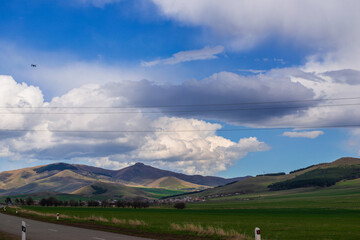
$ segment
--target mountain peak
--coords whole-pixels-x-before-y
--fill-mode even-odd
[[[67,163],[59,162],[60,163],[55,163],[47,165],[37,168],[34,169],[35,172],[40,173],[47,171],[55,171],[72,170],[77,170],[77,168],[72,165]]]
[[[134,165],[133,166],[141,167],[146,165],[145,164],[140,162],[138,162]]]

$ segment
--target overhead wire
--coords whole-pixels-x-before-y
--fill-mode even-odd
[[[5,115],[87,115],[118,114],[151,114],[174,113],[186,113],[209,112],[222,112],[243,111],[264,110],[287,109],[295,109],[310,108],[333,107],[352,106],[356,106],[360,105],[360,103],[345,103],[343,104],[320,105],[312,106],[278,106],[251,108],[242,108],[220,109],[207,109],[185,110],[177,110],[155,111],[133,111],[99,112],[0,112],[0,114]]]
[[[126,106],[0,106],[0,109],[96,109],[94,108],[103,109],[116,109],[139,108],[160,108],[183,107],[199,107],[210,106],[208,107],[215,106],[226,106],[245,105],[268,104],[294,103],[307,102],[329,101],[352,100],[360,99],[360,97],[343,97],[341,98],[330,98],[308,99],[289,100],[283,101],[269,101],[249,102],[227,103],[202,104],[185,104],[163,105],[136,105],[130,106],[132,105]]]
[[[7,132],[45,132],[66,133],[175,133],[198,132],[210,132],[214,131],[221,132],[249,131],[255,131],[276,130],[280,130],[297,129],[301,130],[308,129],[316,129],[339,128],[356,128],[360,127],[360,124],[352,124],[346,125],[329,125],[307,126],[302,126],[280,127],[271,127],[247,128],[215,129],[191,129],[169,130],[160,129],[156,130],[72,130],[50,129],[0,129],[0,131]]]
[[[360,127],[360,124],[354,124],[350,125],[340,125],[318,126],[302,126],[280,127],[251,128],[215,129],[205,129],[163,130],[165,129],[159,130],[77,130],[55,129],[0,129],[3,132],[46,132],[69,133],[163,133],[196,132],[205,132],[216,131],[220,132],[241,131],[251,131],[274,130],[299,129],[340,128],[349,128]],[[355,106],[360,105],[360,103],[344,103],[340,104],[335,104],[308,106],[276,106],[245,108],[215,109],[176,110],[144,111],[130,111],[98,112],[0,112],[1,115],[19,114],[24,115],[31,114],[35,115],[52,114],[57,115],[80,114],[116,114],[139,113],[143,114],[152,113],[180,113],[215,112],[226,112],[256,110],[258,110],[292,109],[328,107]],[[0,109],[117,109],[140,108],[159,108],[182,107],[209,107],[232,106],[246,105],[269,104],[301,103],[310,102],[329,101],[352,100],[360,99],[360,97],[345,97],[343,98],[311,99],[280,101],[252,102],[234,103],[204,104],[178,105],[126,106],[111,107],[97,106],[99,107],[91,106],[70,106],[58,107],[54,106],[50,107],[49,106],[35,107],[24,107],[0,106]]]

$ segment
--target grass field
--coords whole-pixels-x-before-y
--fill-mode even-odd
[[[82,207],[78,208],[62,207],[26,207],[26,209],[38,212],[54,214],[58,212],[64,215],[77,217],[61,220],[68,222],[75,222],[80,221],[96,224],[118,226],[125,229],[136,229],[142,232],[169,234],[176,234],[181,239],[182,234],[190,233],[195,236],[200,235],[210,239],[236,239],[232,237],[227,237],[222,233],[234,234],[235,230],[238,234],[244,234],[249,237],[244,239],[253,239],[254,227],[260,227],[262,232],[262,239],[290,239],[294,240],[299,239],[337,239],[360,239],[360,179],[341,182],[329,188],[319,189],[302,189],[270,192],[248,195],[239,195],[231,197],[214,199],[207,202],[187,204],[187,208],[183,210],[177,210],[169,206],[144,209],[116,208],[92,208]],[[43,218],[55,220],[54,215]],[[118,220],[113,222],[114,217]]]

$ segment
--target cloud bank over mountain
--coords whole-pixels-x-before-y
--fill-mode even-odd
[[[1,132],[1,156],[14,160],[25,158],[39,160],[85,159],[99,166],[124,166],[127,162],[146,161],[155,165],[191,174],[214,174],[227,168],[251,152],[263,151],[271,149],[267,144],[253,136],[242,137],[235,141],[219,136],[216,131],[223,129],[221,123],[260,128],[265,127],[303,127],[314,128],[318,126],[355,125],[360,117],[360,111],[354,111],[353,105],[358,103],[359,99],[344,99],[333,89],[340,89],[350,97],[360,91],[360,86],[354,79],[355,71],[340,71],[322,74],[308,73],[294,69],[284,69],[256,75],[242,76],[228,72],[221,72],[202,80],[189,80],[180,85],[159,84],[145,80],[108,83],[103,85],[93,84],[76,88],[61,96],[55,97],[49,102],[44,101],[41,90],[37,87],[17,82],[9,76],[1,76],[0,81],[2,86],[0,103],[3,108],[0,124]],[[322,134],[321,130],[307,132],[286,132],[283,136],[296,137],[315,138]]]
[[[17,120],[4,118],[0,121],[1,143],[1,155],[14,160],[24,158],[36,160],[83,159],[101,166],[124,166],[118,163],[133,161],[146,161],[172,169],[191,174],[214,174],[229,167],[237,160],[245,156],[249,152],[263,151],[270,149],[267,145],[254,137],[242,138],[235,142],[217,135],[216,130],[220,129],[221,125],[191,118],[159,116],[149,116],[136,108],[127,113],[116,113],[123,103],[129,100],[118,95],[114,96],[109,95],[109,89],[103,86],[95,85],[88,85],[74,89],[62,96],[56,97],[50,102],[44,102],[39,88],[17,83],[11,77],[1,76],[0,81],[6,94],[2,95],[1,102],[4,107],[2,114],[6,116],[17,116]]]

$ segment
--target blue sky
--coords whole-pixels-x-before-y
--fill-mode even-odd
[[[201,174],[231,177],[292,170],[314,164],[332,161],[344,156],[358,157],[360,148],[360,132],[357,127],[360,116],[359,104],[360,78],[360,32],[357,27],[360,20],[356,10],[360,6],[356,0],[349,0],[346,4],[340,1],[230,0],[223,1],[197,0],[189,2],[178,0],[100,0],[38,1],[4,1],[0,10],[0,104],[2,108],[2,119],[0,123],[0,171],[61,161],[118,169],[140,161],[153,166],[191,174]]]

